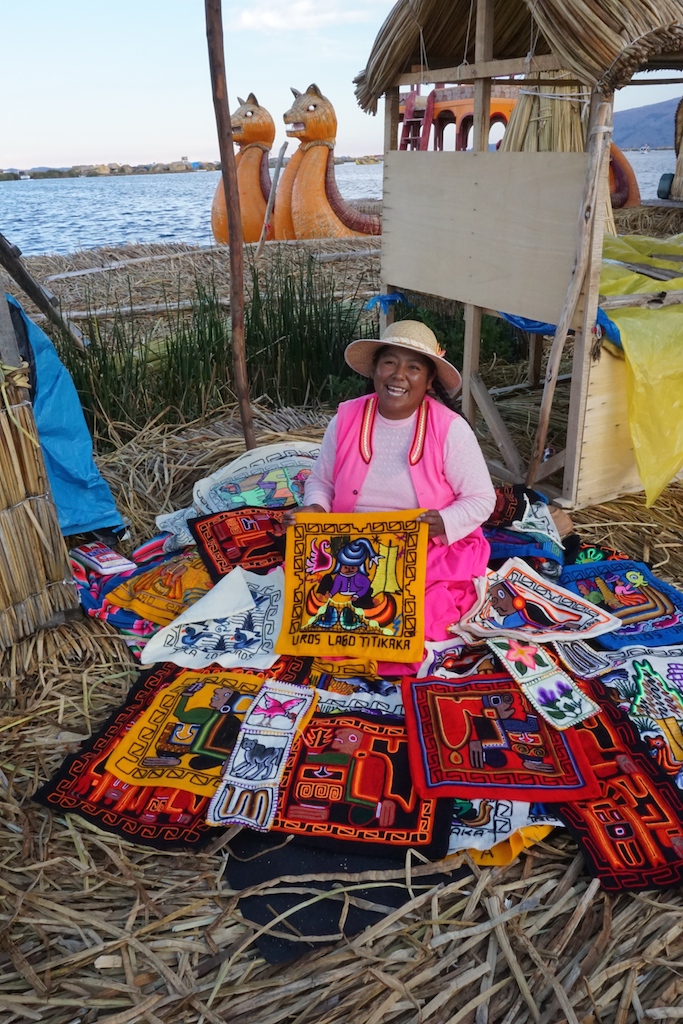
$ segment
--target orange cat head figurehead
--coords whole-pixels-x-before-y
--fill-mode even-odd
[[[336,114],[331,102],[320,91],[317,85],[311,83],[304,94],[292,88],[295,99],[293,105],[284,115],[284,121],[287,127],[286,131],[289,138],[297,139],[304,143],[319,140],[323,140],[334,143],[336,134],[337,124]]]
[[[272,147],[275,136],[275,124],[269,112],[260,104],[252,91],[245,100],[238,96],[239,107],[231,116],[232,130],[235,143],[240,146],[257,142]]]

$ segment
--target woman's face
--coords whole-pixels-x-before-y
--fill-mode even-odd
[[[379,399],[379,413],[389,419],[400,419],[410,417],[419,406],[434,376],[434,369],[430,360],[408,349],[390,345],[381,349],[377,358],[373,375],[373,384]]]

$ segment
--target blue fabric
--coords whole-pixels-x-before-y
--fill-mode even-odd
[[[500,315],[508,322],[519,329],[529,333],[537,333],[547,335],[554,335],[556,331],[556,325],[501,312]],[[606,338],[615,345],[621,347],[621,340],[618,326],[614,323],[602,309],[598,308],[596,322],[601,328]]]
[[[628,560],[604,560],[597,562],[565,566],[560,579],[561,586],[619,617],[624,624],[618,630],[597,637],[595,642],[606,649],[615,650],[634,644],[655,647],[683,644],[683,593],[653,575],[645,563]]]
[[[124,524],[118,512],[109,486],[100,475],[93,458],[92,441],[71,376],[61,362],[52,343],[46,334],[26,316],[20,304],[8,294],[7,300],[20,311],[25,323],[35,362],[33,409],[52,493],[57,508],[61,532],[67,536],[104,528],[122,528]]]
[[[386,315],[391,305],[400,302],[412,307],[412,304],[407,299],[402,292],[398,291],[386,294],[379,294],[369,299],[365,306],[365,310],[372,310],[377,305],[379,305],[382,313]]]
[[[491,527],[483,526],[483,532],[491,547],[491,559],[524,558],[530,557],[550,560],[560,565],[564,565],[564,552],[560,546],[548,539],[537,540],[525,533],[498,527]]]

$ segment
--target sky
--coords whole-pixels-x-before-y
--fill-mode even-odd
[[[168,162],[186,156],[191,160],[217,160],[218,148],[208,66],[203,0],[0,0],[0,36],[3,40],[3,95],[0,101],[0,168],[88,164]],[[222,0],[230,110],[237,108],[237,97],[254,92],[260,103],[269,109],[278,127],[274,153],[285,139],[282,116],[292,103],[291,85],[302,91],[314,81],[334,105],[338,116],[337,155],[358,155],[382,152],[382,107],[375,118],[363,113],[356,104],[352,79],[365,65],[376,34],[393,5],[393,0]],[[617,94],[615,109],[625,109],[683,95],[683,85],[626,88]]]

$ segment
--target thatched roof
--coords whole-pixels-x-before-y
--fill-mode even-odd
[[[554,52],[567,70],[572,71],[581,82],[607,90],[626,85],[635,71],[646,68],[683,66],[683,0],[495,0],[493,59],[522,58]],[[365,70],[355,79],[358,102],[364,110],[375,113],[379,97],[393,84],[398,76],[426,62],[429,68],[446,68],[474,62],[476,4],[471,0],[398,0],[378,33]]]

